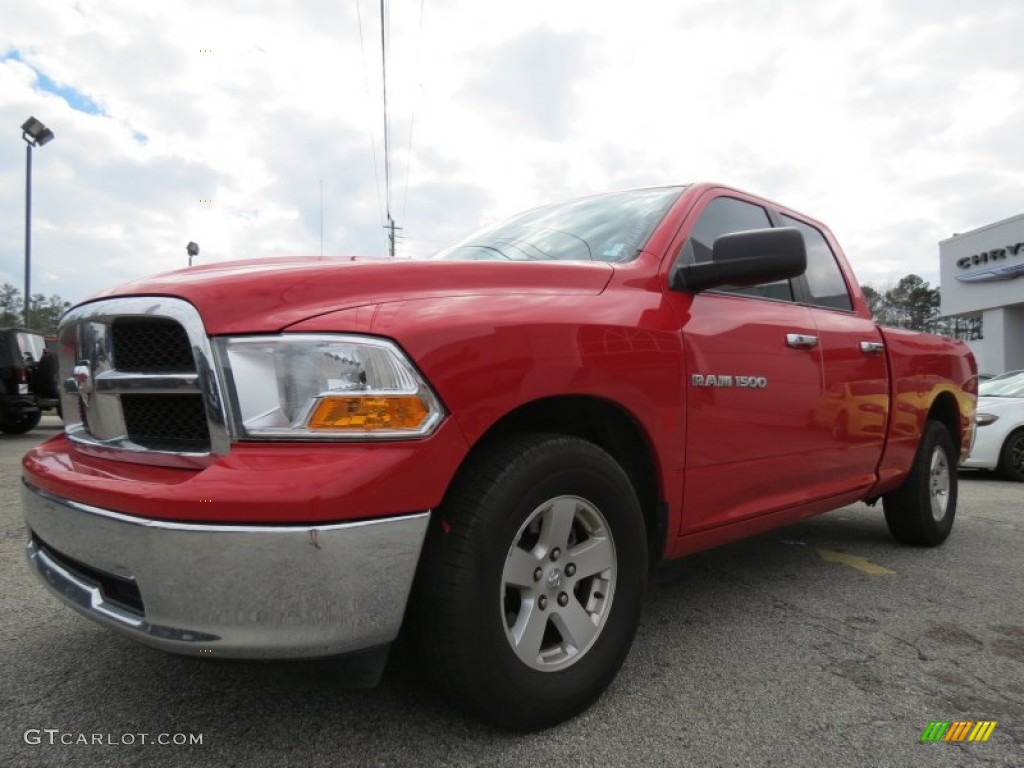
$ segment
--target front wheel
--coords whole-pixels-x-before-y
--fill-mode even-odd
[[[936,546],[945,541],[951,530],[956,513],[957,493],[956,451],[948,429],[940,421],[927,422],[908,476],[900,488],[883,496],[883,503],[885,518],[891,534],[902,543],[925,546]]]
[[[1024,430],[1020,430],[1009,435],[1002,446],[998,468],[999,473],[1005,478],[1013,481],[1024,482]]]
[[[577,438],[555,435],[528,435],[510,439],[478,456],[460,476],[431,525],[414,606],[417,638],[423,661],[448,699],[495,724],[517,730],[534,730],[555,724],[582,711],[601,695],[624,661],[637,626],[647,571],[647,545],[643,517],[633,488],[623,469],[601,448]]]

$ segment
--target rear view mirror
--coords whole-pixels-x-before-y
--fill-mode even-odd
[[[733,233],[720,236],[713,243],[711,261],[678,267],[671,275],[671,289],[697,292],[725,285],[750,286],[799,276],[806,271],[806,249],[802,233],[795,228],[771,228]]]

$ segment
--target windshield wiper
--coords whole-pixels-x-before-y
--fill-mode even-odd
[[[458,246],[457,249],[471,249],[475,248],[487,250],[495,252],[507,260],[512,260],[512,257],[511,257],[499,249],[492,246],[481,244],[467,244]]]
[[[564,235],[575,239],[582,243],[587,251],[588,257],[592,262],[594,259],[590,246],[584,239],[572,233],[545,227],[542,231],[549,231]]]

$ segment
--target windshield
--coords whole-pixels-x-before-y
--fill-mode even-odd
[[[979,396],[1024,398],[1024,370],[1010,375],[1002,375],[982,383],[979,387]]]
[[[618,262],[631,261],[642,249],[657,225],[681,193],[684,187],[670,187],[614,193],[541,207],[480,230],[456,244],[437,253],[430,258],[453,260],[583,260]]]

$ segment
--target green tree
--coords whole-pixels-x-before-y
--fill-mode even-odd
[[[933,324],[939,313],[940,297],[938,288],[931,288],[927,282],[913,273],[901,279],[889,293],[889,303],[898,310],[898,315],[902,321],[900,326],[916,330],[926,330]]]
[[[4,327],[21,325],[21,320],[23,312],[23,303],[21,294],[18,288],[8,283],[4,283],[0,288],[0,326]]]
[[[882,318],[885,314],[886,310],[886,298],[884,294],[873,287],[869,285],[863,285],[862,289],[873,317],[877,322],[882,323]]]
[[[47,298],[42,294],[34,294],[31,301],[30,314],[31,322],[28,326],[47,335],[52,335],[56,333],[60,318],[71,306],[70,302],[65,301],[55,294]]]
[[[0,288],[0,327],[23,326],[51,335],[55,333],[62,314],[70,308],[71,304],[57,295],[47,297],[42,294],[34,294],[31,301],[29,322],[25,323],[23,318],[24,310],[22,295],[19,289],[6,282]]]
[[[915,274],[909,274],[893,285],[879,289],[871,286],[864,286],[864,292],[873,316],[880,325],[932,332],[942,332],[945,323],[939,318],[940,290]]]

